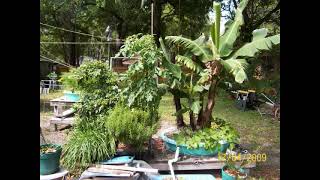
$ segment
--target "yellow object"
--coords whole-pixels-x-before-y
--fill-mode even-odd
[[[256,93],[255,92],[257,91],[253,90],[248,90],[248,92]]]
[[[250,93],[248,91],[238,90],[238,93],[246,94]]]

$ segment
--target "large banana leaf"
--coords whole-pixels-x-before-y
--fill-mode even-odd
[[[273,36],[262,38],[261,34],[259,33],[255,33],[254,31],[253,36],[253,41],[244,45],[233,54],[233,58],[242,57],[254,57],[256,53],[262,50],[270,50],[274,44],[275,45],[276,45],[280,43],[280,34],[275,35]]]
[[[237,83],[241,83],[245,80],[247,79],[247,74],[246,76],[245,69],[246,69],[248,65],[245,59],[234,59],[232,58],[227,60],[221,61],[221,62],[225,69],[230,73],[232,73],[235,78],[235,80]]]
[[[159,41],[165,58],[163,59],[162,63],[164,67],[170,71],[173,75],[174,76],[180,80],[181,79],[181,75],[182,71],[180,67],[177,65],[171,62],[171,55],[164,43],[162,38],[159,38]]]
[[[244,24],[243,17],[242,13],[248,2],[248,0],[242,0],[237,9],[236,12],[235,18],[232,24],[231,25],[231,21],[229,21],[225,24],[226,28],[226,30],[224,34],[220,37],[221,45],[219,49],[220,55],[223,57],[230,55],[233,49],[233,45],[237,38],[239,34],[239,30],[242,25]]]
[[[192,103],[190,108],[193,113],[198,114],[199,114],[199,113],[201,109],[201,101],[196,101],[192,102]]]
[[[202,68],[202,67],[195,62],[190,58],[185,56],[179,55],[177,55],[176,58],[177,62],[181,62],[182,63],[188,68],[198,73],[201,72]]]
[[[208,50],[206,50],[204,44],[198,44],[197,42],[187,38],[185,38],[181,36],[167,36],[165,39],[172,43],[179,44],[191,51],[194,55],[198,56],[202,59],[200,60],[207,60],[211,59],[211,56]]]
[[[253,41],[255,41],[266,37],[268,32],[269,31],[265,28],[260,28],[262,29],[257,29],[252,32],[253,36],[252,42]]]

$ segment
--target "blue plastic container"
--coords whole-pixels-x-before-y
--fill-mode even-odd
[[[100,164],[112,165],[121,164],[128,164],[132,162],[134,158],[133,156],[121,156],[119,157],[115,157],[111,159],[100,162]]]
[[[211,150],[207,150],[204,148],[204,144],[200,144],[200,147],[195,149],[188,149],[186,145],[179,145],[180,148],[179,153],[184,155],[199,156],[214,156],[218,154],[218,152],[226,152],[227,148],[229,147],[229,143],[221,143],[221,146]],[[176,150],[177,145],[175,140],[172,139],[167,137],[164,132],[163,134],[162,132],[161,137],[165,143],[166,148],[171,151],[175,152]]]
[[[67,101],[76,101],[74,102],[79,101],[80,97],[81,96],[77,93],[74,93],[69,91],[65,91],[67,92],[64,92],[64,95]]]
[[[215,180],[215,177],[209,174],[180,174],[182,175],[176,174],[178,175],[174,175],[178,178],[182,178],[184,180]],[[171,175],[161,175],[153,176],[154,175],[150,176],[150,179],[153,180],[162,180],[166,178],[171,178]]]

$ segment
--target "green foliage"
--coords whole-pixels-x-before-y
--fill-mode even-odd
[[[82,118],[94,117],[98,115],[107,113],[111,108],[113,108],[119,99],[119,95],[120,91],[117,85],[117,80],[115,74],[110,70],[106,64],[100,61],[93,61],[91,62],[87,62],[83,64],[77,69],[73,69],[69,72],[67,77],[69,77],[66,82],[70,82],[74,83],[77,90],[81,91],[80,102],[76,103],[74,107],[77,111],[77,114]],[[71,79],[72,81],[68,80]]]
[[[82,64],[79,68],[75,68],[71,69],[69,73],[66,73],[69,78],[66,78],[66,80],[70,79],[77,83],[72,83],[77,90],[89,93],[92,93],[100,89],[107,90],[117,89],[116,83],[115,85],[116,79],[115,74],[112,73],[108,67],[109,66],[105,63],[100,61],[90,61]],[[63,82],[65,79],[64,75],[61,81]]]
[[[158,77],[161,72],[161,70],[158,66],[162,57],[162,54],[156,45],[153,36],[149,35],[140,36],[141,34],[131,36],[126,39],[125,44],[121,49],[118,55],[122,54],[123,55],[129,57],[133,57],[138,58],[138,61],[130,66],[123,80],[127,87],[123,89],[123,94],[125,102],[127,103],[129,107],[134,107],[139,108],[145,111],[149,112],[150,118],[155,123],[158,119],[158,109],[161,97],[166,91],[158,85],[157,80]]]
[[[113,134],[116,139],[123,143],[131,145],[138,148],[138,150],[141,150],[145,142],[150,139],[153,134],[155,133],[157,125],[156,123],[152,123],[149,117],[148,112],[135,108],[131,109],[123,104],[118,104],[111,112],[109,116],[105,120],[105,124],[106,128],[110,130],[111,134]]]
[[[115,143],[116,139],[104,125],[104,118],[108,113],[116,104],[118,101],[120,92],[117,85],[117,81],[115,76],[105,63],[98,61],[83,63],[79,68],[71,70],[68,74],[63,76],[65,82],[69,82],[75,88],[81,92],[80,101],[74,105],[76,111],[76,121],[74,127],[74,129],[70,135],[68,141],[63,149],[64,149],[62,160],[62,165],[71,170],[83,170],[91,163],[105,159],[111,156],[115,153]]]
[[[193,132],[191,129],[187,128],[182,129],[178,134],[174,134],[174,138],[176,141],[178,145],[187,145],[188,148],[197,148],[202,144],[203,144],[205,149],[210,150],[212,150],[216,148],[216,147],[220,147],[222,145],[218,142],[221,141],[225,141],[229,143],[230,143],[230,149],[233,149],[234,145],[239,142],[239,135],[237,131],[233,128],[230,125],[230,124],[223,120],[218,118],[215,118],[210,128],[205,128],[199,131]]]
[[[209,50],[203,45],[204,41],[194,41],[187,38],[185,38],[181,36],[167,36],[165,39],[172,43],[178,44],[189,50],[195,55],[200,57],[202,61],[207,61],[212,58],[212,57]],[[200,35],[199,40],[200,38],[204,40],[204,37]]]
[[[90,165],[91,163],[104,160],[114,155],[115,151],[115,139],[110,134],[107,129],[99,130],[95,129],[91,129],[83,130],[75,129],[70,133],[68,142],[64,145],[63,149],[62,160],[62,166],[66,168],[71,171],[82,171]]]
[[[241,58],[237,57],[243,57],[238,64],[244,64],[245,58],[250,57],[254,57],[254,55],[262,50],[270,50],[272,46],[280,43],[280,34],[269,37],[266,37],[267,33],[267,29],[260,29],[253,31],[253,35],[252,42],[248,43],[241,47],[236,51],[233,49],[233,45],[238,37],[240,28],[243,23],[243,19],[242,12],[246,6],[248,0],[241,1],[241,3],[236,12],[236,19],[232,23],[228,22],[226,26],[227,30],[221,37],[217,38],[217,34],[220,30],[217,22],[212,25],[211,33],[213,37],[207,41],[199,41],[199,39],[206,39],[200,36],[197,40],[192,40],[179,36],[167,36],[166,39],[168,41],[182,46],[200,59],[203,64],[210,61],[220,61],[225,67],[235,78],[235,82],[241,83],[248,78],[245,73],[245,66],[231,66],[229,62],[225,63],[221,62],[227,60],[225,61],[233,62]],[[199,69],[195,68],[197,62],[191,61],[186,57],[176,56],[188,67],[195,72],[199,73]],[[219,11],[216,11],[216,17],[220,16],[219,15]],[[219,46],[221,40],[221,48],[217,47]],[[215,20],[220,22],[220,18]],[[231,58],[228,55],[233,54]],[[218,5],[214,6],[218,8]],[[211,48],[211,52],[209,51]],[[229,69],[234,68],[236,69]]]
[[[47,77],[54,80],[55,79],[58,77],[56,73],[54,72],[52,72],[48,74]]]
[[[261,28],[257,30],[253,31],[253,38],[251,42],[246,44],[240,48],[234,53],[233,58],[240,57],[238,56],[247,57],[254,57],[256,53],[260,52],[262,50],[270,50],[273,45],[281,43],[280,42],[280,34],[268,37],[264,37],[258,32],[261,32]]]
[[[59,78],[59,82],[62,82],[62,84],[66,90],[71,90],[73,92],[78,89],[78,84],[75,76],[77,76],[72,72],[75,70],[70,70],[70,72],[66,72],[62,74],[60,80]]]
[[[240,27],[244,24],[243,17],[242,13],[248,2],[248,0],[242,0],[237,10],[236,15],[233,22],[231,19],[225,26],[226,29],[224,34],[220,37],[221,45],[219,51],[223,57],[230,55],[230,54],[233,50],[233,45],[239,35]]]

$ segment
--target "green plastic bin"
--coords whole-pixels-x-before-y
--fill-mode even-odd
[[[43,154],[40,153],[40,175],[47,175],[55,173],[58,171],[59,171],[60,162],[60,158],[62,150],[61,146],[60,145],[52,144],[43,144],[45,145],[40,145],[40,149],[42,147],[48,146],[56,148],[56,152],[49,153]]]

